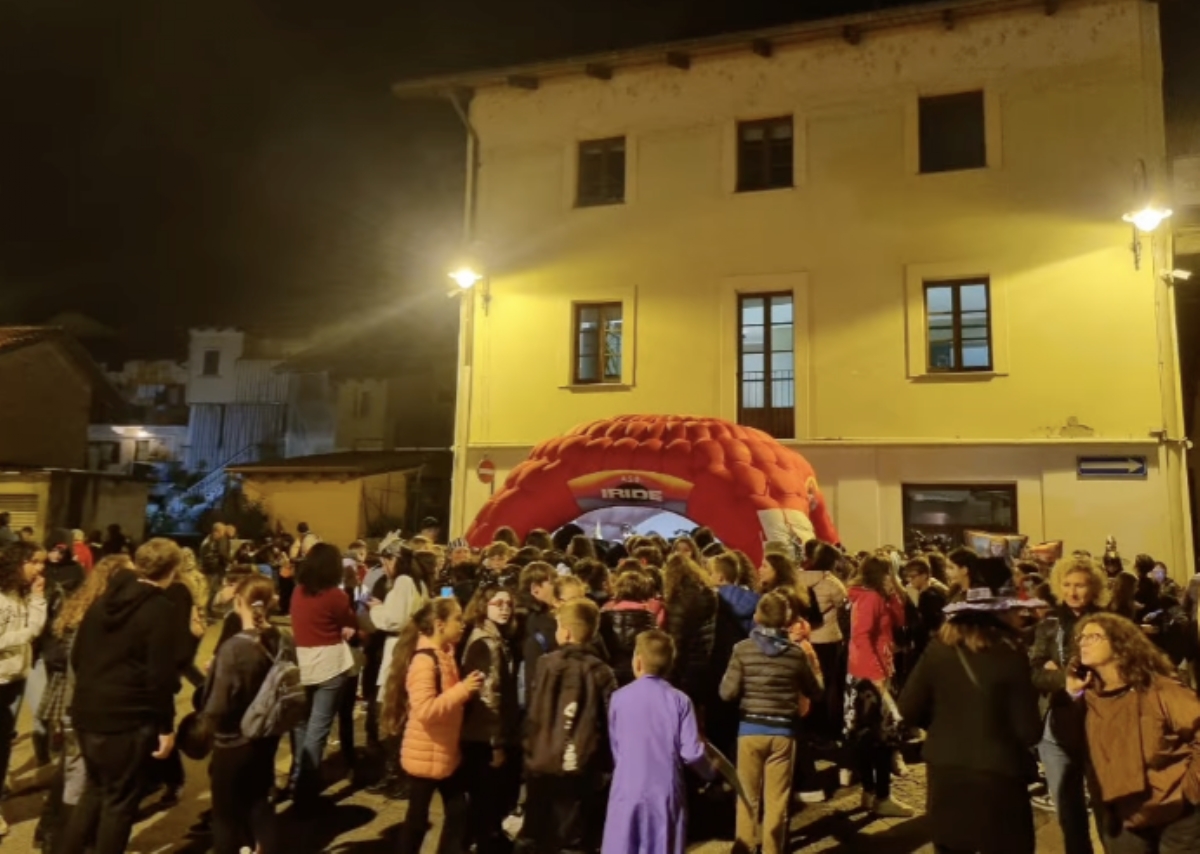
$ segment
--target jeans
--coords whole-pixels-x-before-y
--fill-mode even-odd
[[[127,849],[141,798],[148,764],[155,761],[151,755],[158,748],[158,735],[154,727],[146,726],[131,732],[108,734],[79,732],[78,736],[87,775],[86,787],[65,831],[58,854],[123,854]]]
[[[348,690],[352,678],[345,672],[324,682],[306,687],[310,709],[308,719],[299,725],[293,733],[293,762],[290,776],[296,800],[310,799],[320,792],[320,769],[326,745],[339,709],[343,690]]]
[[[30,672],[25,684],[25,696],[32,719],[32,741],[38,766],[48,765],[51,761],[48,726],[38,715],[48,681],[48,675],[43,661],[39,658]]]
[[[1109,834],[1106,828],[1102,829],[1102,837],[1107,854],[1194,854],[1200,850],[1200,809],[1190,807],[1184,815],[1167,825],[1135,831],[1122,828],[1114,835]]]
[[[12,751],[13,739],[16,731],[17,717],[25,690],[25,680],[19,680],[13,682],[0,684],[0,782],[6,779],[9,769]]]
[[[1092,854],[1089,817],[1084,782],[1084,769],[1082,761],[1068,754],[1051,736],[1048,719],[1045,735],[1039,746],[1039,753],[1044,766],[1049,789],[1057,811],[1058,819],[1063,834],[1065,854]]]

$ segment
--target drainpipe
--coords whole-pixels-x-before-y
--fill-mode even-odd
[[[468,524],[466,491],[469,443],[473,403],[473,353],[475,306],[474,293],[466,293],[461,300],[458,346],[458,360],[451,496],[451,516],[448,529],[451,539],[464,535]],[[447,93],[447,97],[466,130],[467,136],[467,168],[464,200],[463,247],[470,247],[474,243],[478,192],[478,177],[480,165],[479,136],[470,119],[469,112],[470,91],[452,90]]]

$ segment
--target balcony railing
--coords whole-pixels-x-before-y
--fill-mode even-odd
[[[745,372],[739,378],[739,398],[738,423],[742,425],[757,428],[778,439],[790,439],[795,437],[795,380],[793,371],[778,371],[768,374],[761,372]]]

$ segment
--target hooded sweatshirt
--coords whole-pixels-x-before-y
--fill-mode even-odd
[[[178,625],[181,618],[161,587],[141,581],[133,571],[123,570],[113,575],[107,591],[86,613],[73,644],[71,661],[77,681],[70,715],[77,730],[106,734],[129,732],[152,725],[160,735],[174,730],[174,696],[178,683]]]
[[[814,700],[822,694],[823,686],[806,653],[790,641],[783,630],[755,628],[748,639],[737,644],[719,689],[720,698],[727,702],[739,702],[742,721],[738,735],[792,735],[800,716],[802,699]]]

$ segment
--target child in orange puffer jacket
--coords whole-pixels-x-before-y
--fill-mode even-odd
[[[410,776],[410,799],[399,847],[401,854],[419,854],[428,825],[428,814],[434,790],[441,792],[445,814],[439,850],[461,850],[467,806],[465,781],[458,772],[461,758],[459,746],[465,705],[482,688],[483,674],[474,671],[461,681],[453,652],[465,629],[461,607],[454,598],[441,598],[423,606],[413,616],[397,644],[388,683],[382,723],[388,734],[402,733],[401,765]],[[457,844],[448,838],[449,833],[460,837]]]

